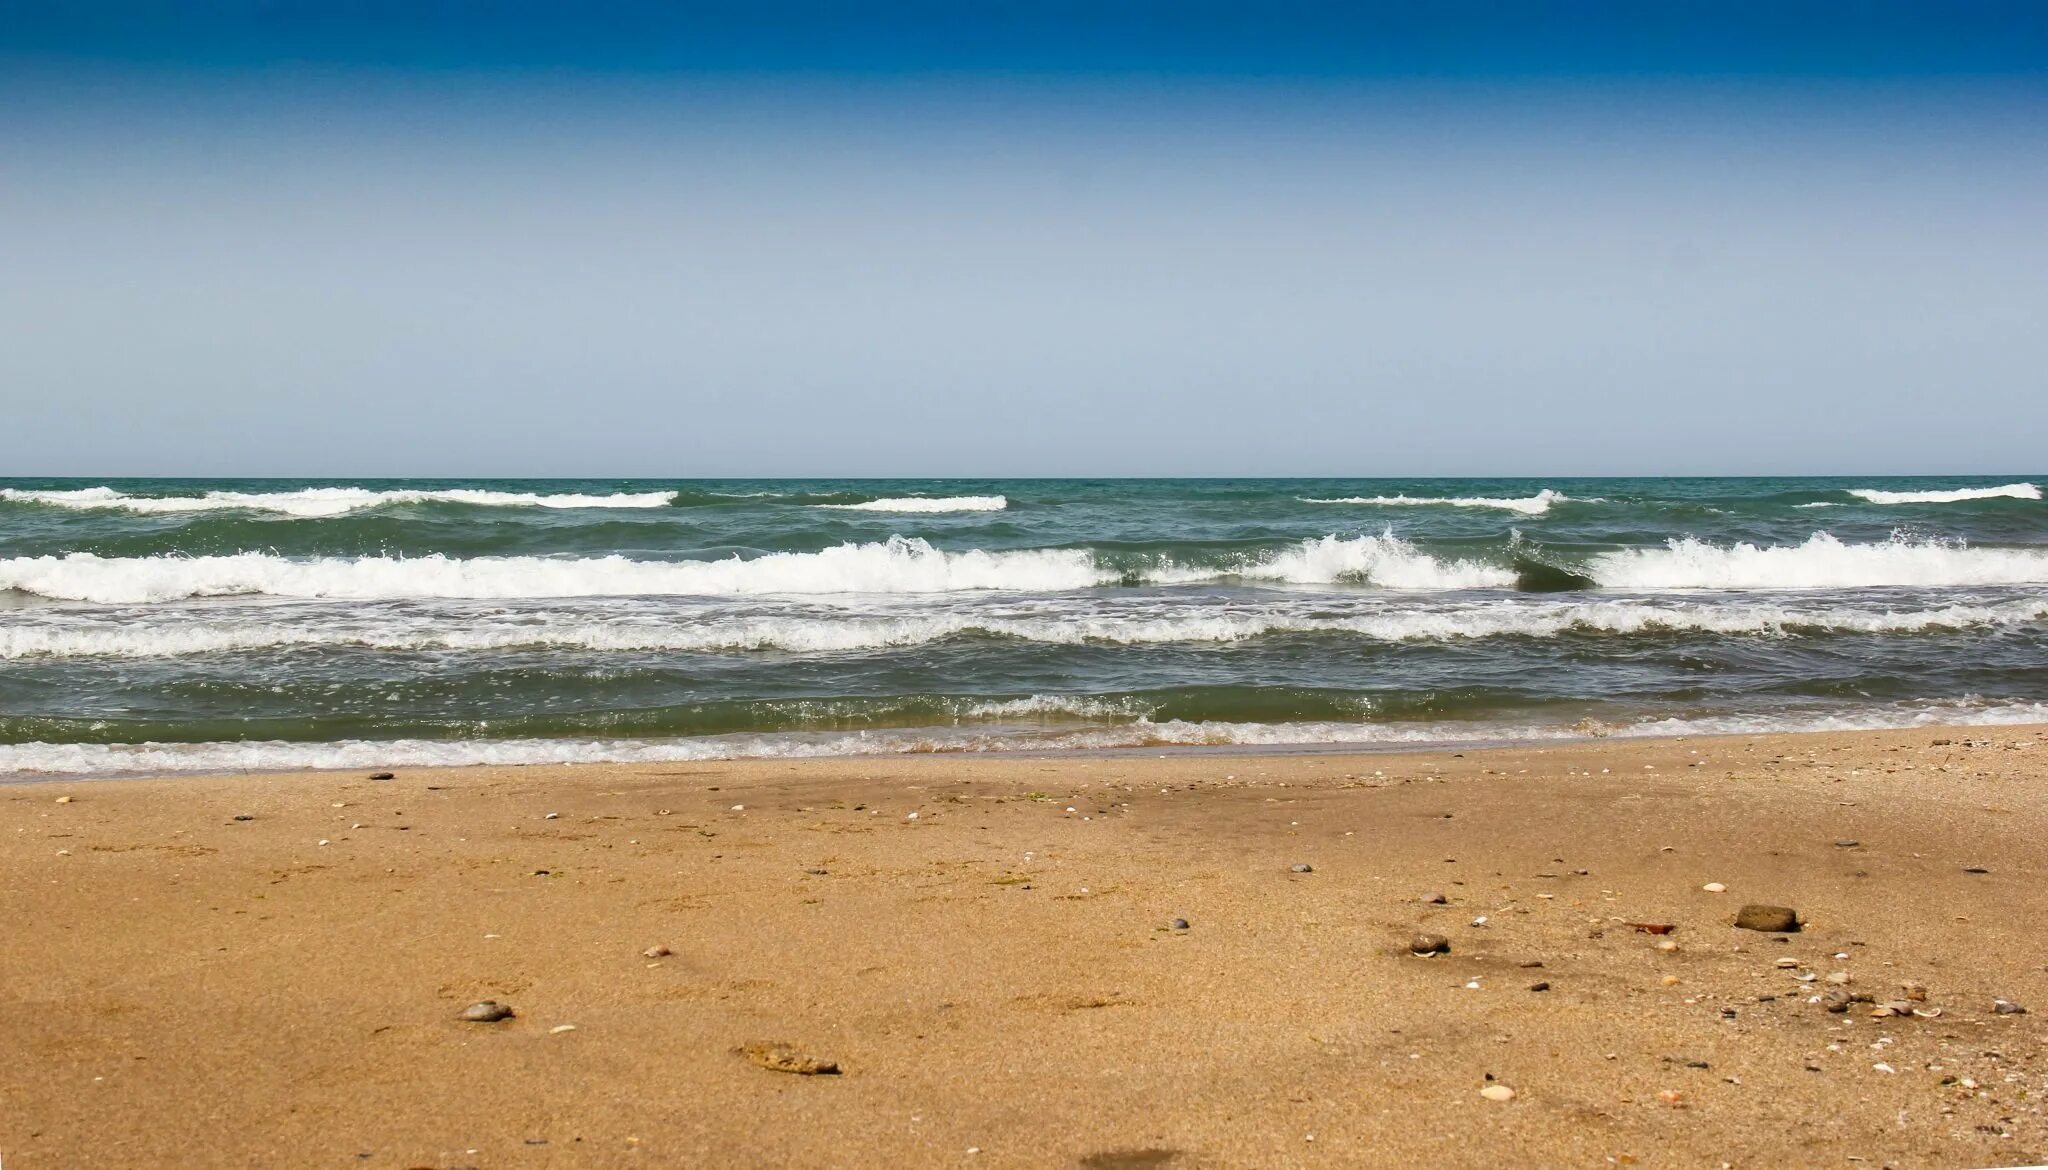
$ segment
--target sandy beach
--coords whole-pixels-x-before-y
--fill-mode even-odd
[[[0,1153],[8,1170],[83,1167],[955,1166],[959,1167],[1604,1166],[1996,1166],[2048,1161],[2041,1095],[2048,747],[2038,726],[1615,741],[1420,754],[935,756],[677,765],[497,768],[25,783],[0,786]],[[1795,907],[1805,928],[1775,935],[1730,924],[1748,902]],[[515,1011],[498,1023],[459,1018],[484,999]],[[1443,935],[1448,954],[1412,955],[1417,933]]]

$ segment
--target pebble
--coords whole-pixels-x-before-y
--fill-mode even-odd
[[[1170,928],[1177,931],[1184,931],[1190,929],[1190,924],[1188,920],[1177,916],[1170,921]]]
[[[1451,945],[1448,939],[1441,935],[1427,934],[1417,934],[1408,944],[1410,952],[1417,955],[1441,954],[1450,953]]]
[[[1963,872],[1967,874],[1987,874],[1991,871],[1986,867],[1977,865],[1963,867]]]
[[[1727,888],[1725,884],[1718,882],[1709,882],[1701,887],[1703,891],[1711,893],[1725,893]]]
[[[1780,958],[1775,961],[1775,966],[1781,969],[1795,969],[1799,967],[1800,963],[1798,959],[1789,956]]]
[[[1852,848],[1861,845],[1859,840],[1851,838],[1838,839],[1834,842],[1835,846],[1841,848]]]
[[[372,780],[383,781],[395,779],[395,774],[388,771],[371,773],[368,778]]]
[[[1291,872],[1299,874],[1304,874],[1313,872],[1313,867],[1306,863],[1297,863],[1291,866]]]
[[[1993,1010],[1995,1014],[2008,1015],[2027,1014],[2027,1009],[2019,1004],[2002,998],[1993,1000]]]
[[[1658,951],[1669,953],[1679,951],[1679,944],[1672,940],[1664,939],[1657,942],[1655,946]]]
[[[1760,904],[1746,904],[1738,911],[1734,923],[1737,928],[1770,933],[1788,933],[1800,931],[1800,922],[1796,911],[1788,907]]]
[[[1907,981],[1901,984],[1902,993],[1906,1000],[1912,1002],[1926,1002],[1928,995],[1928,990],[1925,985],[1916,981]]]
[[[237,814],[232,819],[237,822],[247,822],[255,819],[252,815],[246,814]]]
[[[1443,894],[1439,892],[1431,892],[1423,896],[1422,900],[1425,904],[1438,905],[1443,905],[1448,904],[1448,898]]]
[[[576,1030],[577,1025],[566,1023],[549,1028],[550,1034],[562,1034]]]
[[[673,952],[669,946],[658,944],[645,949],[642,953],[644,957],[652,959],[670,956]]]
[[[65,804],[72,803],[74,798],[68,795],[56,797],[54,802],[61,804]]]
[[[492,1000],[484,1000],[470,1005],[461,1012],[460,1019],[472,1022],[496,1022],[515,1017],[515,1013],[511,1006]]]
[[[1852,981],[1852,977],[1848,972],[1836,971],[1828,974],[1825,978],[1827,983],[1838,986],[1847,984]]]
[[[1661,980],[1662,985],[1668,987],[1677,986],[1682,982],[1678,976],[1666,974]]]
[[[1551,986],[1549,982],[1545,981],[1539,981],[1529,985],[1530,992],[1544,992],[1549,990]]]
[[[1516,1095],[1514,1090],[1504,1085],[1495,1084],[1484,1087],[1480,1091],[1480,1095],[1485,1099],[1496,1102],[1506,1102],[1512,1100]]]

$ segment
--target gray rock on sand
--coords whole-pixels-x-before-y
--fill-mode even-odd
[[[2008,1015],[2027,1014],[2027,1009],[2019,1004],[1999,997],[1993,1001],[1993,1009],[1995,1014]]]
[[[1313,872],[1313,867],[1306,863],[1297,863],[1291,866],[1291,872],[1298,874],[1304,874]]]
[[[1417,955],[1429,955],[1450,953],[1451,945],[1446,937],[1433,934],[1418,934],[1411,939],[1408,946],[1411,953]]]
[[[1177,917],[1170,921],[1170,928],[1176,931],[1185,931],[1191,928],[1188,919]]]
[[[461,1012],[460,1017],[463,1021],[491,1023],[515,1017],[515,1013],[511,1006],[492,1000],[484,1000],[470,1005]]]
[[[643,956],[650,959],[656,959],[669,956],[674,952],[667,945],[657,944],[646,949],[642,952]]]
[[[1801,924],[1796,911],[1787,907],[1759,904],[1746,904],[1738,912],[1733,923],[1737,928],[1770,933],[1784,933],[1799,932]]]

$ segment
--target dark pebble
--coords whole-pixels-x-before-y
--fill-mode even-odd
[[[1988,874],[1990,871],[1987,867],[1979,866],[1965,866],[1962,871],[1968,874]]]
[[[1733,923],[1737,928],[1770,933],[1788,933],[1800,931],[1800,924],[1796,911],[1787,907],[1758,904],[1747,904],[1739,910]]]
[[[1545,981],[1539,981],[1529,985],[1529,990],[1533,992],[1544,992],[1549,990],[1551,986],[1549,982]]]
[[[1177,931],[1184,931],[1190,929],[1190,924],[1187,919],[1176,917],[1170,921],[1170,928]]]
[[[822,876],[828,875],[829,871],[823,868],[809,868],[804,871],[807,875]]]
[[[249,822],[255,819],[253,815],[245,814],[239,814],[231,818],[235,821],[240,822]]]
[[[372,780],[391,780],[395,778],[395,774],[387,771],[385,772],[378,772],[370,774],[368,778]]]

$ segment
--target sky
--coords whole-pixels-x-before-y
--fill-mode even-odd
[[[2036,4],[1710,4],[902,3],[558,4],[245,2],[55,5],[0,0],[0,476],[729,476],[1848,474],[2033,473],[2048,460],[2048,7]]]

